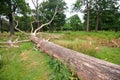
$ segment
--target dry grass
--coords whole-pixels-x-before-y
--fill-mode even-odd
[[[120,64],[120,58],[119,60],[120,54],[120,47],[119,49],[120,43],[120,32],[117,33],[113,32],[97,32],[99,33],[93,32],[88,32],[90,33],[82,32],[63,32],[59,33],[49,33],[49,35],[47,35],[48,37],[57,36],[59,35],[61,37],[58,39],[52,39],[51,41],[55,43],[73,50],[84,53],[85,54],[89,55],[105,60],[118,64]],[[44,36],[46,35],[45,33]],[[113,59],[114,58],[116,59]]]

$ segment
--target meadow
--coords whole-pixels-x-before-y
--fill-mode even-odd
[[[73,32],[71,31],[65,32],[61,31],[63,32],[47,33],[43,33],[43,37],[46,39],[48,39],[56,44],[60,45],[65,47],[76,51],[81,52],[84,54],[88,55],[104,60],[120,65],[120,58],[119,60],[120,56],[120,32],[116,33],[111,31],[100,31],[96,33],[97,32],[89,32],[87,33],[83,31]]]
[[[14,48],[4,44],[5,45],[0,45],[0,58],[1,56],[0,63],[0,80],[60,80],[65,79],[63,80],[68,80],[75,77],[72,77],[72,74],[61,62],[54,58],[49,56],[38,49],[34,44],[35,43],[30,42],[27,42],[23,43],[15,44],[20,46],[15,48]],[[0,35],[0,41],[6,41],[10,39],[11,39],[8,34],[6,32],[5,34],[7,35],[1,34]],[[17,33],[12,39],[15,40],[19,35],[19,40],[26,39],[28,39],[28,37],[26,37],[19,33]]]
[[[36,47],[34,43],[30,42],[27,42],[23,43],[15,44],[20,46],[15,48],[11,47],[8,47],[8,45],[2,44],[0,46],[0,80],[64,80],[73,80],[77,77],[74,77],[74,71],[70,72],[68,68],[59,61],[41,51]],[[89,32],[87,33],[83,31],[75,32],[69,31],[65,32],[64,31],[60,32],[56,32],[52,33],[47,32],[38,34],[38,37],[41,37],[54,43],[65,47],[82,53],[88,55],[101,59],[107,61],[120,65],[120,32],[116,33],[111,31],[107,32],[108,31],[93,32]],[[3,33],[5,34],[0,34],[0,42],[4,42],[10,40],[10,39],[14,40],[17,38],[20,40],[27,39],[30,37],[26,36],[25,36],[20,33],[16,33],[16,35],[11,38],[8,33]]]

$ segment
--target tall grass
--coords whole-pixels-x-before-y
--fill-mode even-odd
[[[18,45],[21,47],[17,48],[0,48],[0,55],[2,56],[2,60],[0,60],[0,80],[64,80],[62,79],[66,80],[70,80],[70,77],[72,77],[71,73],[70,73],[66,67],[64,67],[62,63],[58,61],[53,59],[46,54],[42,52],[37,48],[35,47],[33,43],[29,42],[20,44]],[[6,39],[7,41],[7,37],[5,37]]]
[[[120,64],[120,58],[119,60],[120,54],[120,48],[112,47],[113,45],[114,44],[109,42],[112,40],[118,39],[117,41],[119,46],[120,46],[119,42],[120,43],[119,37],[120,39],[120,32],[116,33],[111,31],[102,31],[95,33],[97,32],[83,32],[85,31],[75,32],[69,31],[67,32],[52,33],[48,33],[50,34],[45,36],[50,37],[54,35],[55,36],[60,36],[60,37],[56,39],[56,38],[51,39],[51,41],[55,43],[68,48],[76,51],[81,52],[88,55],[96,57],[100,59],[102,59],[116,64]]]

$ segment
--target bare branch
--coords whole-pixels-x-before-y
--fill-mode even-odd
[[[18,21],[15,19],[14,14],[15,13],[12,13],[13,19],[16,23],[15,29],[20,32],[26,35],[28,35],[28,34],[18,28]]]
[[[31,33],[33,33],[34,28],[33,27],[33,23],[36,21],[32,21],[31,24]]]
[[[19,36],[13,41],[16,42],[17,42],[19,38]]]
[[[56,6],[55,12],[53,16],[50,21],[44,24],[43,24],[34,31],[34,34],[38,33],[36,32],[38,31],[45,26],[50,24],[53,20],[57,12],[57,8]]]
[[[13,47],[19,47],[19,46],[15,44],[19,43],[28,42],[32,40],[24,40],[18,41],[18,39],[14,40],[16,41],[9,40],[6,42],[0,42],[0,44],[7,44],[9,46],[0,46],[0,48],[3,48],[8,47],[6,48]]]
[[[24,42],[28,42],[32,40],[27,40],[15,41],[8,40],[7,42],[0,42],[0,44],[15,44]]]
[[[32,0],[32,2],[35,8],[36,8],[36,6],[35,1]]]
[[[26,42],[30,42],[32,40],[22,40],[20,41],[15,42],[17,43],[21,43]]]

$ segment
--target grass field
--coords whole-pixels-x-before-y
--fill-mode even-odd
[[[37,49],[32,42],[28,42],[19,44],[17,44],[21,47],[15,48],[0,48],[0,57],[1,55],[0,64],[0,80],[60,80],[64,79],[65,80],[69,80],[72,76],[71,74],[65,66],[63,66],[63,64],[57,60],[52,58],[53,57],[50,57],[46,54]],[[7,35],[4,35],[0,34],[0,41],[5,41],[9,39],[11,38]],[[12,38],[16,39],[17,37],[15,36]],[[23,38],[26,39],[26,37],[22,37],[23,40]],[[19,38],[20,40],[21,38],[21,37]],[[0,46],[4,46],[2,45],[0,45]],[[5,44],[4,47],[6,46]],[[17,35],[19,35],[18,33]]]
[[[32,42],[28,42],[26,43],[16,44],[20,46],[21,47],[15,48],[0,48],[0,80],[74,80],[72,75],[74,75],[74,72],[69,72],[67,68],[60,62],[57,60],[50,57],[46,54],[37,49]],[[93,32],[88,32],[90,33],[82,32],[73,32],[69,31],[67,32],[60,32],[48,33],[44,33],[37,36],[42,36],[43,38],[48,39],[53,42],[60,45],[77,51],[92,56],[120,65],[120,32],[117,33],[113,32],[97,32],[99,33]],[[23,34],[17,33],[15,37],[10,38],[7,33],[4,34],[0,34],[0,42],[10,40],[8,39],[12,39],[15,40],[19,35],[19,40],[26,39],[28,39],[28,37],[21,35]],[[7,45],[0,45],[0,46],[4,47]]]
[[[81,52],[88,55],[93,56],[97,58],[105,60],[113,63],[118,64],[120,65],[120,32],[116,33],[111,31],[107,32],[108,31],[101,31],[97,33],[95,32],[89,32],[87,33],[82,31],[78,32],[74,32],[68,31],[70,32],[66,32],[50,33],[44,33],[43,37],[47,39],[49,38],[50,40],[51,41],[62,46],[66,47],[70,49],[72,49],[76,51]]]

